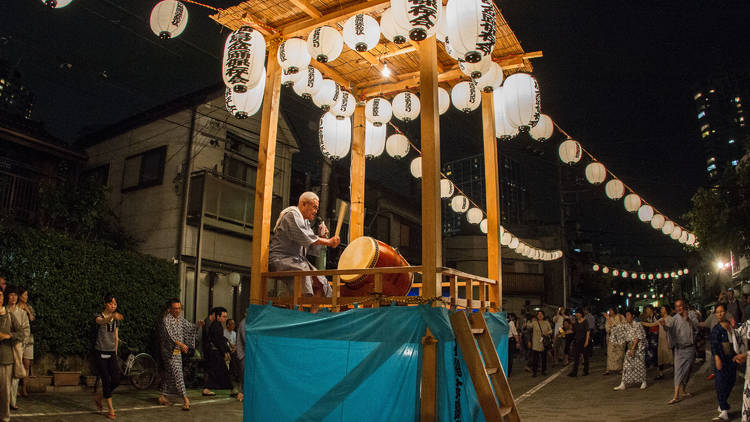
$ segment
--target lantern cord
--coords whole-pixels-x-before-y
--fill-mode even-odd
[[[614,179],[620,181],[627,190],[631,193],[638,195],[644,205],[648,205],[652,207],[654,211],[654,215],[659,214],[663,215],[667,219],[666,214],[661,211],[653,205],[647,201],[640,195],[637,194],[634,189],[629,186],[613,173],[610,169],[605,167],[606,172]],[[581,149],[591,160],[597,162],[601,162],[582,146],[579,141],[579,145]],[[564,135],[569,139],[574,139],[570,135],[555,122],[553,122],[554,126]],[[682,225],[678,225],[683,231],[687,231]],[[670,218],[669,217],[669,221],[675,222],[676,221]]]
[[[212,6],[193,0],[181,0],[187,3],[194,4],[214,11],[221,12],[225,10],[223,9]]]
[[[457,184],[453,182],[450,178],[441,171],[440,173],[441,177],[451,181],[454,188],[459,194],[464,196],[472,205],[474,207],[481,210],[484,218],[488,217],[487,216],[486,212],[464,192],[460,188]],[[422,156],[421,150],[396,126],[389,120],[389,125],[395,130],[397,134],[404,136],[411,147]],[[546,250],[532,246],[520,241],[519,238],[519,244],[526,244],[526,245],[542,252],[547,253],[562,252],[560,251]],[[518,237],[506,230],[509,233],[514,237]],[[501,245],[507,247],[507,245]]]

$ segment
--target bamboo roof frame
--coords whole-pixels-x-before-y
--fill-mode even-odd
[[[235,30],[244,25],[252,26],[262,32],[266,37],[269,48],[276,48],[279,42],[292,37],[306,37],[317,26],[328,25],[341,30],[346,19],[358,13],[366,13],[378,19],[384,10],[390,6],[390,0],[248,0],[214,14],[210,17],[228,29]],[[381,38],[380,43],[368,52],[359,52],[349,49],[345,44],[339,58],[325,64],[312,60],[311,65],[320,70],[323,75],[350,91],[360,100],[376,96],[391,96],[401,91],[417,89],[419,85],[419,59],[414,42],[400,46]],[[530,60],[544,56],[541,51],[525,52],[499,9],[495,5],[496,11],[497,41],[492,57],[502,68],[506,76],[513,73],[534,71]],[[442,43],[438,43],[438,57],[439,83],[451,86],[460,81],[470,79],[458,69],[458,63],[448,55]],[[392,72],[389,77],[382,76],[381,72],[386,64]]]

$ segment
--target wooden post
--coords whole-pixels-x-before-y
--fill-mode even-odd
[[[277,135],[280,91],[281,70],[276,57],[279,39],[269,40],[267,67],[267,77],[263,101],[258,156],[258,160],[254,206],[250,292],[250,303],[260,304],[263,294],[262,290],[261,273],[268,270],[268,252],[271,227],[271,205],[273,194],[273,182],[275,162],[276,139]]]
[[[434,35],[425,40],[417,42],[417,50],[419,54],[420,81],[422,170],[422,191],[421,198],[422,234],[423,297],[437,297],[441,291],[441,282],[437,269],[442,263],[442,234],[440,184],[440,139],[438,103],[438,89],[437,43]]]
[[[364,224],[364,204],[365,172],[365,107],[362,105],[357,105],[354,113],[351,156],[351,169],[350,173],[351,193],[349,236],[350,242],[359,237],[363,236]]]
[[[339,312],[340,308],[339,304],[340,292],[340,275],[333,275],[332,298],[332,312]]]
[[[495,302],[498,310],[502,309],[502,269],[500,235],[500,178],[498,162],[499,157],[498,148],[495,132],[493,93],[482,92],[482,110],[485,176],[487,223],[488,231],[487,235],[488,257],[488,278],[497,280],[497,284],[490,286],[489,297],[490,302]]]
[[[429,328],[426,328],[425,336],[422,339],[423,348],[421,386],[420,405],[420,422],[433,422],[437,420],[436,409],[436,394],[437,390],[436,373],[436,347],[437,339],[434,338]]]

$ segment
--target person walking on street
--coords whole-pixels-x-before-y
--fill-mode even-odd
[[[536,318],[527,323],[532,332],[530,344],[528,345],[532,352],[532,367],[533,377],[536,377],[540,366],[542,375],[546,375],[547,363],[547,357],[546,359],[547,349],[545,343],[551,343],[552,328],[550,324],[545,318],[544,312],[540,310],[536,314]],[[545,337],[550,339],[545,341]]]
[[[184,319],[181,315],[181,304],[178,298],[168,299],[167,308],[162,317],[160,327],[160,350],[164,372],[161,387],[161,393],[158,399],[158,404],[167,406],[172,404],[167,399],[167,395],[179,395],[183,400],[184,404],[182,410],[190,411],[190,404],[185,387],[182,363],[182,354],[187,354],[190,348],[195,348],[195,339],[201,326],[203,325],[203,321],[193,324]]]
[[[6,305],[7,309],[19,323],[23,333],[23,337],[21,345],[14,345],[14,347],[21,347],[21,357],[23,352],[23,345],[30,336],[30,325],[27,312],[18,305],[18,289],[14,286],[8,286],[5,291]],[[17,401],[19,383],[22,376],[14,371],[11,387],[10,408],[13,410],[18,410]]]
[[[691,374],[691,366],[695,358],[695,349],[694,345],[695,333],[698,327],[698,321],[689,312],[685,304],[684,300],[680,299],[675,302],[675,308],[676,314],[671,317],[660,319],[659,323],[666,329],[673,347],[674,359],[674,393],[673,397],[667,404],[674,404],[693,395],[685,390]]]
[[[35,313],[33,307],[28,303],[29,295],[28,289],[22,286],[19,290],[19,304],[18,306],[26,312],[29,321],[30,329],[30,336],[24,341],[23,360],[23,365],[26,371],[26,377],[30,377],[31,365],[33,360],[34,348],[34,337],[32,327],[35,320]],[[28,397],[26,378],[24,378],[21,393],[23,397]]]
[[[641,320],[641,324],[643,325],[646,337],[645,342],[645,360],[646,368],[653,367],[658,367],[658,342],[659,324],[656,322],[658,318],[652,305],[645,305]]]
[[[207,330],[207,337],[206,378],[202,396],[216,396],[212,389],[231,389],[231,383],[229,371],[226,363],[228,359],[230,351],[227,339],[224,336],[224,329],[222,324],[227,321],[227,310],[222,307],[214,308],[214,321]]]
[[[514,313],[509,313],[508,316],[509,331],[508,352],[508,359],[507,376],[510,377],[512,372],[513,362],[514,355],[515,355],[517,350],[520,350],[521,342],[520,337],[518,331],[516,327],[516,317]]]
[[[613,390],[625,390],[628,385],[640,384],[640,389],[647,389],[646,379],[645,356],[645,333],[643,327],[639,322],[635,320],[635,310],[628,310],[625,315],[626,319],[625,343],[627,351],[624,358],[621,383]]]
[[[5,422],[10,421],[11,386],[14,363],[13,350],[13,345],[24,340],[24,336],[23,329],[16,318],[3,305],[4,293],[0,289],[0,421]]]
[[[592,356],[593,352],[593,347],[596,336],[598,329],[594,315],[590,311],[590,307],[585,305],[584,309],[584,318],[589,327],[591,338],[588,345],[589,351],[589,356]]]
[[[606,319],[605,329],[607,334],[606,338],[607,346],[607,360],[606,369],[603,375],[608,375],[614,372],[620,372],[622,368],[624,356],[624,344],[616,342],[613,333],[617,332],[619,326],[625,323],[625,320],[622,315],[618,314],[615,308],[610,308],[607,312],[603,314]]]
[[[715,312],[718,322],[711,331],[711,350],[715,365],[715,386],[719,408],[719,415],[713,419],[714,421],[729,420],[728,413],[730,406],[727,400],[736,381],[737,363],[733,360],[737,354],[738,344],[734,329],[730,326],[730,322],[726,320],[726,312],[723,305],[720,304],[716,306]]]
[[[589,373],[589,345],[591,341],[591,330],[582,313],[576,313],[576,321],[573,325],[573,337],[575,338],[574,351],[574,365],[572,371],[567,375],[571,377],[576,377],[578,372],[579,362],[581,355],[583,355],[583,376],[587,376]]]
[[[103,311],[95,315],[95,321],[98,326],[94,352],[95,367],[102,382],[102,389],[98,391],[95,397],[95,403],[99,412],[103,410],[102,401],[106,401],[108,408],[107,418],[115,420],[115,412],[112,400],[112,392],[120,383],[120,371],[118,365],[117,353],[119,340],[119,327],[124,316],[117,312],[117,301],[113,295],[106,294],[103,301]]]
[[[734,293],[734,289],[730,287],[727,290],[727,301],[726,305],[727,319],[729,320],[734,319],[736,324],[740,324],[742,321],[742,315],[743,307],[740,303],[735,297]]]

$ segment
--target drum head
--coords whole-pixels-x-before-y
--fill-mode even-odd
[[[372,268],[377,260],[378,245],[375,239],[370,237],[363,236],[356,239],[349,244],[342,253],[339,259],[338,266],[338,270],[351,269],[365,269]],[[344,282],[349,282],[357,279],[362,276],[355,274],[353,275],[342,275],[340,279]]]

